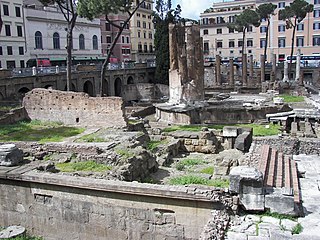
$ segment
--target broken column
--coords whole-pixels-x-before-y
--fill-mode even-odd
[[[216,61],[215,65],[216,71],[216,82],[218,86],[221,86],[221,57],[218,55],[216,55]]]
[[[253,67],[253,55],[250,55],[249,60],[250,64],[249,73],[249,81],[248,85],[253,85],[253,77],[254,79],[253,72],[254,74]]]
[[[244,54],[242,56],[242,82],[243,86],[247,86],[247,56],[248,55]]]
[[[0,166],[5,166],[9,167],[10,166],[15,166],[20,164],[23,160],[23,154],[22,150],[18,149],[14,144],[2,144],[4,145],[0,145]]]
[[[171,24],[169,26],[169,37],[170,59],[169,82],[170,95],[169,102],[171,104],[189,104],[204,100],[204,75],[202,42],[204,42],[200,36],[200,27],[191,23],[186,23],[186,26],[178,24],[177,25]]]
[[[232,86],[234,86],[234,62],[232,58],[230,58],[229,61],[229,84]]]
[[[261,55],[260,59],[261,71],[261,83],[265,82],[265,59],[264,55]]]
[[[299,48],[297,52],[296,63],[296,70],[295,81],[299,81],[300,75],[300,68],[301,52]]]
[[[282,81],[284,82],[288,82],[289,81],[288,70],[288,62],[286,61],[284,61],[284,76]]]
[[[271,82],[274,82],[276,77],[276,56],[273,52],[271,55],[272,70],[271,71],[270,78]]]

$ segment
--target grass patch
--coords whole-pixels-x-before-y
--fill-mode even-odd
[[[200,159],[182,159],[184,160],[180,160],[176,165],[176,169],[180,171],[184,170],[186,167],[190,167],[204,163],[204,161]]]
[[[111,170],[111,167],[103,164],[99,164],[94,161],[90,160],[90,161],[70,163],[57,163],[56,166],[61,172],[69,172],[82,171],[86,172],[88,171],[97,172],[101,172]]]
[[[129,149],[121,148],[116,148],[115,151],[117,154],[126,159],[130,158],[134,156],[134,153],[128,150]]]
[[[160,145],[163,145],[168,143],[168,140],[163,140],[161,141],[150,141],[147,146],[147,149],[151,151],[153,151],[157,149]]]
[[[208,166],[210,167],[207,167],[201,170],[200,172],[205,174],[209,174],[212,175],[214,171],[214,167],[212,166]]]
[[[82,128],[70,127],[64,126],[60,123],[54,122],[43,122],[36,120],[29,122],[24,122],[24,121],[16,123],[16,124],[0,126],[0,140],[5,142],[10,141],[37,141],[41,143],[50,142],[58,142],[63,140],[64,138],[73,136],[81,133],[85,130]]]
[[[9,239],[18,240],[43,240],[43,238],[41,237],[25,236],[17,236],[19,237],[11,238]]]
[[[76,141],[78,142],[106,142],[106,140],[98,135],[97,133],[92,133],[94,134],[90,134],[83,136]]]
[[[187,175],[185,176],[181,176],[173,178],[172,177],[169,181],[169,184],[174,185],[186,185],[193,184],[206,185],[211,186],[224,188],[229,186],[229,181],[220,179],[211,180],[198,176],[191,175]]]
[[[302,96],[285,95],[280,95],[277,97],[279,97],[283,98],[285,103],[296,102],[304,102],[304,97]]]
[[[281,220],[282,219],[288,219],[294,221],[296,221],[297,218],[293,216],[285,214],[275,213],[277,212],[270,212],[269,210],[267,211],[258,215],[262,216],[266,216],[276,218]]]
[[[295,234],[300,234],[303,230],[303,228],[301,224],[300,223],[296,223],[298,224],[294,226],[291,231],[292,235]]]

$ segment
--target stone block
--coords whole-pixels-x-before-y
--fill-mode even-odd
[[[238,136],[235,140],[234,148],[238,149],[239,150],[244,152],[248,152],[250,148],[252,141],[252,132],[246,131],[244,132]]]
[[[0,166],[15,166],[19,164],[19,163],[23,161],[23,154],[22,150],[18,149],[14,144],[2,144],[4,145],[0,145]]]
[[[274,193],[265,195],[265,207],[270,209],[270,212],[274,212],[282,214],[288,214],[295,215],[295,208],[294,197],[292,196],[287,196],[280,193],[282,192],[277,192],[277,191]]]
[[[227,126],[223,127],[223,137],[237,137],[239,133],[239,128],[237,127],[230,126]]]
[[[192,145],[197,146],[199,145],[199,141],[195,139],[192,140]]]
[[[199,139],[198,142],[199,145],[202,146],[206,145],[206,140],[204,139]]]
[[[192,140],[190,139],[185,139],[184,142],[185,145],[192,145]]]

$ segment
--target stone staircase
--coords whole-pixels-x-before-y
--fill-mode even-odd
[[[289,156],[285,155],[277,150],[272,148],[268,145],[263,145],[261,149],[261,158],[259,168],[263,175],[263,184],[265,191],[265,207],[271,211],[271,212],[275,212],[289,214],[298,214],[301,208],[301,198],[299,186],[299,181],[297,171],[297,167],[295,161]]]

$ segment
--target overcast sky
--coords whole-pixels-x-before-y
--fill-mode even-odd
[[[181,4],[180,5],[182,9],[182,14],[181,12],[182,17],[189,18],[197,20],[199,19],[200,13],[205,12],[203,11],[210,7],[211,7],[214,0],[173,0],[172,3],[172,7],[175,8],[177,4]]]

